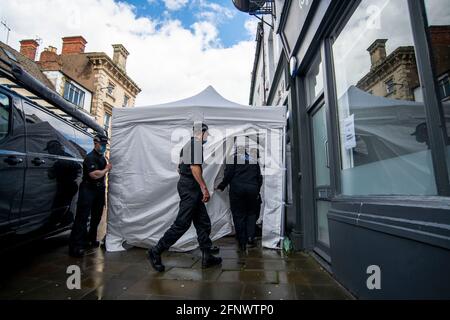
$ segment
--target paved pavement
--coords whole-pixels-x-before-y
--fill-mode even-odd
[[[248,254],[244,255],[238,253],[234,238],[228,237],[214,243],[221,247],[222,266],[206,270],[201,270],[201,254],[198,250],[188,253],[167,253],[162,256],[166,267],[166,272],[162,274],[154,272],[146,258],[146,250],[134,248],[126,252],[108,253],[101,249],[92,250],[82,259],[71,258],[67,254],[68,233],[32,244],[2,258],[0,288],[0,299],[41,299],[49,300],[86,299],[90,300],[107,299],[126,299],[139,300],[178,299],[182,300],[201,299],[247,300],[330,299],[353,299],[350,295],[312,258],[305,253],[296,253],[287,257],[276,251],[257,248],[249,250]],[[81,269],[81,290],[68,290],[66,284],[68,275],[66,272],[69,265],[78,265]]]

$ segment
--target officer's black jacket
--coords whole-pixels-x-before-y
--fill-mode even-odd
[[[192,137],[190,141],[184,146],[180,153],[179,173],[183,176],[193,178],[191,167],[191,165],[203,165],[203,143],[199,140]]]
[[[100,170],[104,170],[106,168],[107,162],[104,156],[99,154],[96,150],[92,150],[85,158],[83,164],[83,182],[93,184],[97,184],[104,185],[105,181],[105,177],[95,180],[91,178],[89,174],[94,171]]]
[[[234,159],[231,164],[227,164],[225,168],[224,178],[222,182],[219,184],[218,189],[223,190],[230,184],[241,183],[257,185],[259,190],[261,187],[263,182],[263,178],[261,172],[260,166],[256,161],[252,160],[247,153],[244,158],[235,154]],[[239,156],[241,159],[237,160]]]

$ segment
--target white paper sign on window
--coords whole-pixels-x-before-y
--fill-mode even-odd
[[[356,147],[356,138],[354,120],[354,115],[351,115],[344,120],[344,146],[346,150],[350,150]]]

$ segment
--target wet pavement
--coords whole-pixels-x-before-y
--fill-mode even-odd
[[[72,258],[67,255],[68,233],[26,246],[2,258],[0,288],[0,299],[55,300],[79,299],[96,300],[102,299],[113,300],[166,300],[170,299],[185,300],[238,300],[345,299],[353,299],[312,257],[303,253],[297,253],[287,256],[278,251],[256,248],[250,249],[246,255],[239,254],[234,238],[230,237],[219,240],[214,244],[221,247],[222,266],[205,270],[201,269],[201,254],[198,250],[188,253],[165,253],[162,258],[166,268],[166,273],[157,273],[151,267],[146,258],[146,249],[134,248],[124,252],[108,253],[99,248],[88,251],[87,255],[81,259]],[[81,290],[68,290],[66,283],[69,276],[66,272],[69,265],[78,265],[81,270]]]

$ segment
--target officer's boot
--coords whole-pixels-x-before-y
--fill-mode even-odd
[[[251,237],[249,237],[248,240],[248,247],[251,248],[257,247],[256,246],[256,242],[255,238]]]
[[[219,254],[220,252],[220,247],[216,246],[212,246],[210,249],[210,252],[213,254]]]
[[[84,250],[80,248],[75,248],[69,247],[69,254],[71,257],[78,258],[82,258],[85,254]]]
[[[148,253],[148,257],[151,264],[154,269],[159,272],[163,272],[165,271],[165,267],[162,263],[161,256],[162,251],[158,246],[152,247],[154,248],[149,249]]]
[[[222,259],[219,257],[217,257],[213,256],[210,249],[205,249],[203,250],[202,251],[202,268],[204,269],[209,268],[214,266],[219,265],[222,263]]]

